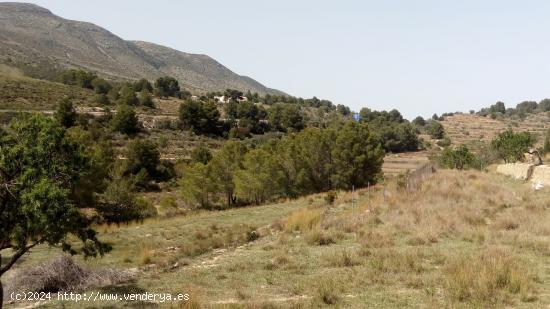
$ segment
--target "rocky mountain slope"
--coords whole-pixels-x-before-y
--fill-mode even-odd
[[[0,3],[0,61],[26,65],[62,68],[74,67],[88,69],[114,78],[131,79],[145,78],[150,79],[165,75],[170,75],[178,79],[184,87],[197,91],[212,91],[230,88],[260,93],[281,94],[278,90],[271,89],[248,77],[238,75],[206,55],[189,54],[151,43],[126,41],[105,29],[91,23],[64,19],[53,14],[49,10],[32,4],[14,3]]]

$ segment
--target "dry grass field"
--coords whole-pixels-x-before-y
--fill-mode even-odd
[[[114,250],[102,259],[76,260],[82,265],[92,269],[105,266],[120,270],[130,270],[137,275],[127,282],[86,290],[110,293],[152,292],[191,293],[190,302],[156,304],[144,302],[93,303],[55,302],[43,303],[44,308],[154,307],[165,308],[304,308],[333,306],[343,308],[547,308],[550,304],[550,190],[532,191],[528,185],[488,172],[439,170],[416,191],[404,191],[391,182],[355,192],[340,192],[333,205],[327,205],[322,194],[271,205],[214,212],[202,212],[186,216],[147,221],[140,225],[99,227],[100,237],[113,245]],[[24,261],[26,266],[48,261],[59,254],[57,250],[40,247]]]

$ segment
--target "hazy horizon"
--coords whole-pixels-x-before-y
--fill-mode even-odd
[[[143,40],[163,45],[186,52],[207,54],[238,74],[249,76],[268,86],[296,96],[326,98],[337,104],[346,104],[356,111],[363,107],[389,110],[397,107],[409,120],[418,115],[428,117],[435,113],[476,110],[502,100],[510,108],[523,100],[539,100],[550,96],[548,79],[550,64],[546,59],[550,51],[550,42],[544,38],[545,30],[550,30],[550,21],[545,17],[550,10],[550,3],[541,1],[483,1],[444,2],[440,1],[391,1],[387,2],[359,1],[340,2],[318,1],[280,1],[267,3],[254,1],[208,1],[171,3],[167,1],[108,1],[81,2],[61,0],[37,0],[28,2],[43,6],[62,18],[92,22],[127,40]]]

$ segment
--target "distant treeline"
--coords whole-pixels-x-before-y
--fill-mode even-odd
[[[492,118],[496,118],[504,116],[507,117],[514,117],[523,118],[530,114],[544,112],[550,112],[550,99],[544,99],[539,102],[533,101],[524,101],[517,104],[514,109],[511,107],[507,108],[504,102],[498,102],[488,107],[482,109],[475,114],[483,116],[491,116]],[[470,111],[470,113],[474,113],[474,111]]]
[[[191,93],[185,90],[181,90],[178,81],[174,78],[166,76],[157,78],[152,85],[147,79],[141,79],[134,82],[117,82],[109,81],[96,75],[92,72],[72,69],[62,72],[57,78],[58,81],[68,85],[78,86],[84,88],[93,90],[96,94],[95,101],[100,104],[122,104],[132,106],[143,106],[153,108],[155,107],[152,99],[152,95],[159,97],[175,97],[183,99],[190,97]]]

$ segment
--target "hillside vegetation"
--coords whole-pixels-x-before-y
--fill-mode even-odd
[[[217,91],[229,88],[266,94],[285,94],[280,91],[268,88],[251,78],[238,75],[206,55],[189,54],[151,43],[126,41],[105,29],[91,23],[64,19],[53,14],[48,10],[33,4],[15,3],[0,3],[0,62],[18,66],[34,76],[47,77],[58,71],[69,68],[82,68],[96,72],[114,79],[135,80],[141,78],[153,79],[166,75],[173,76],[189,89],[199,92]]]
[[[79,105],[85,106],[94,105],[93,92],[89,90],[70,86],[45,80],[36,79],[25,76],[17,69],[0,64],[0,109],[5,110],[47,110],[51,111],[55,109],[56,105],[65,97],[70,97]]]

